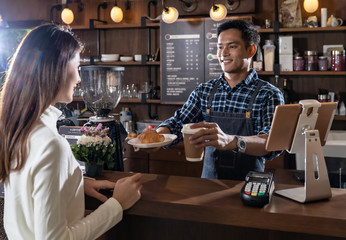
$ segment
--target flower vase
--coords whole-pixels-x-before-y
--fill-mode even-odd
[[[103,167],[103,165],[98,165],[94,163],[88,163],[85,165],[86,169],[86,175],[89,177],[93,177],[91,178],[97,177],[102,175]]]

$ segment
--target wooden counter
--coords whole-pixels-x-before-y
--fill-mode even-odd
[[[108,239],[132,239],[237,239],[302,239],[306,240],[313,239],[346,239],[346,189],[332,189],[333,196],[330,200],[301,204],[274,194],[270,203],[263,208],[256,208],[244,206],[240,199],[240,192],[243,182],[226,180],[216,180],[176,176],[148,174],[143,174],[142,199],[130,209],[125,212],[123,221],[106,233]],[[276,189],[281,189],[289,184],[298,184],[289,171],[278,169],[274,174],[275,185]],[[119,172],[104,172],[104,178],[114,181],[130,174]],[[94,200],[86,198],[87,208],[94,209],[98,203]]]

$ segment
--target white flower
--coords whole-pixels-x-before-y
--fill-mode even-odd
[[[79,145],[84,145],[88,147],[91,146],[103,145],[107,146],[113,141],[107,136],[103,137],[97,136],[89,136],[83,135],[79,137],[77,143]]]

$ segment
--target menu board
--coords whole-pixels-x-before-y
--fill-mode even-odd
[[[167,24],[161,21],[161,47],[162,51],[161,62],[161,103],[184,103],[197,85],[204,82],[204,23],[203,19],[185,19],[183,20],[179,20],[173,24]]]
[[[214,21],[209,18],[191,19],[179,19],[176,23],[168,24],[161,22],[161,33],[161,103],[168,104],[183,104],[197,85],[219,77],[222,72],[217,56],[217,27],[230,19],[236,18],[250,21],[253,19],[248,16],[242,16],[238,17],[230,17],[218,22]]]
[[[205,59],[205,81],[207,81],[213,79],[218,78],[222,72],[222,69],[219,63],[217,56],[217,27],[223,23],[228,20],[224,20],[217,22],[210,19],[205,19],[205,53],[204,51]]]

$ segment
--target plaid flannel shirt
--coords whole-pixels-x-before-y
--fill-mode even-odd
[[[179,136],[173,143],[173,145],[183,140],[181,132],[183,124],[190,123],[195,123],[205,121],[206,117],[206,111],[210,94],[215,84],[219,84],[212,103],[211,111],[219,112],[240,113],[245,113],[251,98],[252,94],[255,90],[257,81],[264,81],[259,79],[256,71],[252,70],[248,76],[242,81],[232,88],[229,86],[222,73],[219,78],[211,80],[196,87],[189,97],[185,104],[180,109],[175,112],[174,116],[166,120],[160,124],[160,127],[168,127],[172,134]],[[284,100],[282,92],[277,88],[268,82],[264,82],[257,95],[254,102],[251,116],[254,133],[254,135],[267,134],[268,136],[276,105],[284,104]],[[282,152],[273,152],[266,156],[262,157],[262,160],[270,160]]]

